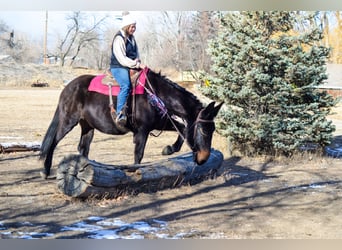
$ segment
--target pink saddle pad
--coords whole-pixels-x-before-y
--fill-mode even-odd
[[[102,74],[104,75],[98,75],[93,78],[88,88],[88,91],[91,91],[99,93],[106,95],[109,95],[109,89],[108,85],[102,84],[102,80],[106,75]],[[132,91],[132,94],[143,94],[144,92],[144,88],[146,80],[147,70],[148,69],[144,69],[140,76],[138,80],[138,83],[135,88],[135,91]],[[120,86],[112,86],[112,94],[113,96],[117,96],[120,90]]]

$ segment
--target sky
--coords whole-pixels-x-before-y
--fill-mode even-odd
[[[0,11],[0,20],[4,21],[10,29],[18,32],[27,34],[31,38],[34,40],[42,40],[44,36],[46,19],[46,11]],[[72,13],[71,11],[48,11],[48,38],[57,34],[64,34],[67,29],[67,25],[66,16]],[[90,12],[91,14],[96,13],[100,17],[106,15],[108,15],[114,18],[121,13],[116,11],[110,12],[96,11]]]
[[[46,15],[45,11],[0,11],[0,19],[5,22],[8,26],[10,30],[14,30],[14,32],[20,32],[28,34],[31,38],[36,39],[43,39],[45,29],[45,25]],[[54,12],[48,13],[48,25],[50,32],[58,31],[62,31],[65,27],[66,24],[65,19],[64,20],[66,12],[59,11],[61,12]]]

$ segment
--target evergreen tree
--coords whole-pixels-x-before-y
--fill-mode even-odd
[[[275,11],[269,12],[259,11],[255,12],[230,12],[223,16],[218,36],[209,42],[209,53],[213,62],[211,69],[212,73],[205,73],[201,78],[206,84],[200,89],[207,97],[226,102],[227,106],[221,114],[221,121],[218,125],[219,131],[230,139],[233,147],[245,155],[266,154],[276,155],[281,154],[289,155],[296,151],[299,147],[308,143],[314,143],[323,147],[331,141],[333,132],[335,128],[331,121],[327,121],[326,117],[330,112],[335,103],[333,97],[325,92],[321,92],[317,87],[327,79],[326,68],[326,63],[330,50],[319,43],[322,38],[321,32],[316,26],[304,33],[295,32],[296,21],[300,16],[292,12]],[[306,23],[311,24],[309,18]]]

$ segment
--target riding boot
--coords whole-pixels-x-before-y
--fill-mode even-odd
[[[116,122],[119,126],[124,127],[126,125],[127,121],[127,116],[122,112],[121,112],[117,115],[116,120]]]
[[[118,113],[116,118],[116,122],[119,126],[124,127],[126,125],[127,121],[127,117],[126,112],[127,106],[125,105],[122,110]]]

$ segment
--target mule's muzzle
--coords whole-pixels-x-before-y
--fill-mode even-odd
[[[194,160],[198,165],[202,165],[203,164],[209,159],[210,155],[210,151],[206,150],[201,150],[194,153]]]

